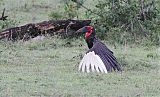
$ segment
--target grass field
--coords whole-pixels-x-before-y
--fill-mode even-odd
[[[6,13],[4,13],[10,17],[7,17],[13,20],[17,20],[15,21],[20,22],[19,25],[23,25],[28,23],[39,22],[43,21],[48,20],[48,14],[53,10],[57,8],[60,4],[60,0],[3,0],[3,2],[0,8],[2,12],[3,8],[6,8]]]
[[[42,41],[37,42],[33,41],[21,42],[5,42],[0,40],[0,97],[160,97],[160,48],[156,47],[147,47],[132,45],[126,47],[117,44],[117,48],[114,50],[113,46],[106,41],[102,41],[111,49],[112,49],[120,64],[122,64],[124,71],[120,73],[115,72],[107,74],[88,73],[82,73],[78,71],[78,66],[81,59],[81,55],[85,55],[86,49],[78,44],[85,43],[83,39],[64,40],[53,37]],[[33,22],[40,22],[44,20],[48,20],[48,14],[53,10],[57,10],[59,4],[61,4],[60,0],[34,0],[34,7],[32,3],[33,0],[3,0],[4,2],[0,7],[1,11],[6,7],[6,15],[9,15],[9,18],[18,21],[20,25]],[[95,2],[91,2],[94,0],[87,0],[85,4],[88,8]],[[84,9],[80,9],[81,12]]]
[[[23,25],[29,23],[34,23],[39,22],[46,21],[50,19],[48,15],[53,11],[62,12],[60,11],[64,10],[64,6],[62,6],[63,2],[62,0],[3,0],[2,4],[1,2],[0,11],[1,11],[0,14],[3,10],[4,7],[6,10],[5,15],[6,15],[10,16],[7,18],[14,20],[18,22],[18,25]],[[89,8],[93,7],[93,4],[94,6],[96,0],[87,0],[84,5],[88,7]],[[85,9],[81,8],[79,12],[79,14],[84,14],[83,10]],[[81,18],[83,18],[82,16]]]
[[[159,62],[160,58],[158,48],[154,48],[136,47],[132,48],[128,47],[124,53],[123,46],[119,46],[119,48],[115,49],[112,48],[112,45],[108,45],[115,53],[119,61],[123,66],[124,70],[122,73],[118,73],[114,72],[109,74],[85,73],[78,72],[78,65],[80,61],[80,55],[85,53],[86,49],[78,45],[84,41],[80,40],[73,40],[69,43],[70,40],[63,40],[55,38],[45,39],[44,41],[36,42],[29,41],[24,43],[18,42],[13,43],[0,41],[0,96],[3,97],[94,97],[92,96],[99,97],[160,97],[160,66]]]

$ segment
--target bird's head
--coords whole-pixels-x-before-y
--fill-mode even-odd
[[[90,26],[83,26],[85,27],[81,28],[77,31],[75,32],[78,33],[84,33],[85,35],[85,39],[94,37],[95,35],[95,31],[94,27]]]

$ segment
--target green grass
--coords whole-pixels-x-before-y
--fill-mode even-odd
[[[78,72],[78,65],[80,61],[80,55],[85,53],[85,48],[80,46],[81,40],[75,40],[73,39],[71,43],[67,43],[72,40],[63,40],[55,38],[51,38],[43,41],[37,42],[28,41],[23,43],[19,42],[11,43],[13,42],[6,42],[0,41],[0,96],[3,97],[50,97],[112,97],[159,97],[160,95],[160,59],[159,52],[158,48],[152,48],[136,47],[132,48],[128,47],[124,53],[123,46],[118,46],[118,49],[113,49],[111,44],[109,46],[114,52],[119,61],[123,65],[124,69],[123,73],[118,73],[114,72],[109,74],[85,73]]]
[[[6,8],[5,16],[6,15],[10,16],[8,18],[16,21],[19,22],[19,25],[23,25],[29,23],[34,23],[39,22],[46,21],[50,19],[48,15],[53,11],[57,11],[60,12],[64,10],[64,6],[62,5],[64,1],[63,0],[7,0],[3,0],[2,4],[0,6],[0,14],[3,10],[3,8]],[[92,1],[94,0],[86,0],[85,4],[83,4],[89,8],[92,8],[95,4],[96,0]],[[86,9],[81,8],[79,11],[79,17],[84,19],[83,15],[85,14],[84,10]],[[34,1],[34,5],[33,2],[33,1]],[[26,5],[26,9],[25,7]]]
[[[21,23],[18,25],[23,25],[29,23],[39,22],[43,21],[48,20],[48,15],[51,11],[56,9],[59,5],[60,7],[60,0],[3,0],[3,4],[0,7],[1,10],[0,10],[2,13],[3,8],[6,8],[6,10],[5,14],[9,16],[8,18],[15,20]],[[34,1],[34,5],[33,3],[32,1]],[[25,7],[26,5],[26,9]]]
[[[124,52],[124,47],[120,45],[117,45],[117,49],[113,49],[113,45],[108,45],[114,52],[118,60],[123,66],[124,71],[122,73],[118,73],[114,72],[109,74],[85,73],[78,72],[78,65],[81,59],[80,58],[87,50],[83,47],[79,46],[82,40],[83,44],[85,41],[80,39],[76,40],[63,40],[55,38],[51,38],[43,41],[35,42],[30,41],[24,42],[6,42],[0,41],[0,96],[3,97],[95,97],[156,97],[160,97],[160,48],[155,47],[149,48],[140,46],[136,46],[128,47]],[[60,6],[60,0],[35,0],[36,7],[32,6],[32,0],[2,0],[5,2],[0,7],[1,11],[6,7],[6,15],[9,15],[9,18],[14,19],[12,20],[20,21],[20,25],[33,22],[40,22],[44,20],[48,20],[48,14],[53,10],[57,10],[58,6]],[[85,5],[90,8],[94,6],[91,5],[97,0],[86,0]],[[83,9],[80,9],[79,13],[84,14]],[[28,5],[24,9],[25,3]],[[44,6],[48,6],[50,8],[45,8]],[[108,42],[104,41],[106,44]],[[32,18],[35,17],[35,20]],[[68,42],[73,41],[70,43]]]

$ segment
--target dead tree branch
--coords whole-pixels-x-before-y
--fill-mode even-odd
[[[23,39],[24,40],[26,35],[28,35],[33,38],[39,35],[45,34],[56,35],[54,34],[63,35],[61,36],[65,35],[67,37],[73,37],[75,33],[74,32],[80,28],[82,28],[84,26],[88,26],[91,22],[91,20],[55,20],[57,21],[53,20],[49,20],[51,21],[46,21],[38,23],[32,24],[34,23],[27,24],[23,26],[15,27],[4,30],[0,32],[0,39],[15,40]],[[69,29],[73,30],[70,32],[67,30]]]

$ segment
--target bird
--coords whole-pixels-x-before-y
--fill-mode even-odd
[[[122,71],[122,67],[117,61],[116,57],[114,56],[112,51],[103,43],[98,39],[97,40],[96,35],[95,28],[92,26],[85,26],[76,31],[76,33],[83,33],[85,34],[85,38],[84,36],[86,42],[89,49],[85,54],[82,59],[79,65],[79,69],[78,70],[80,71],[89,73],[90,72],[107,73],[115,71],[120,71],[120,72]]]

